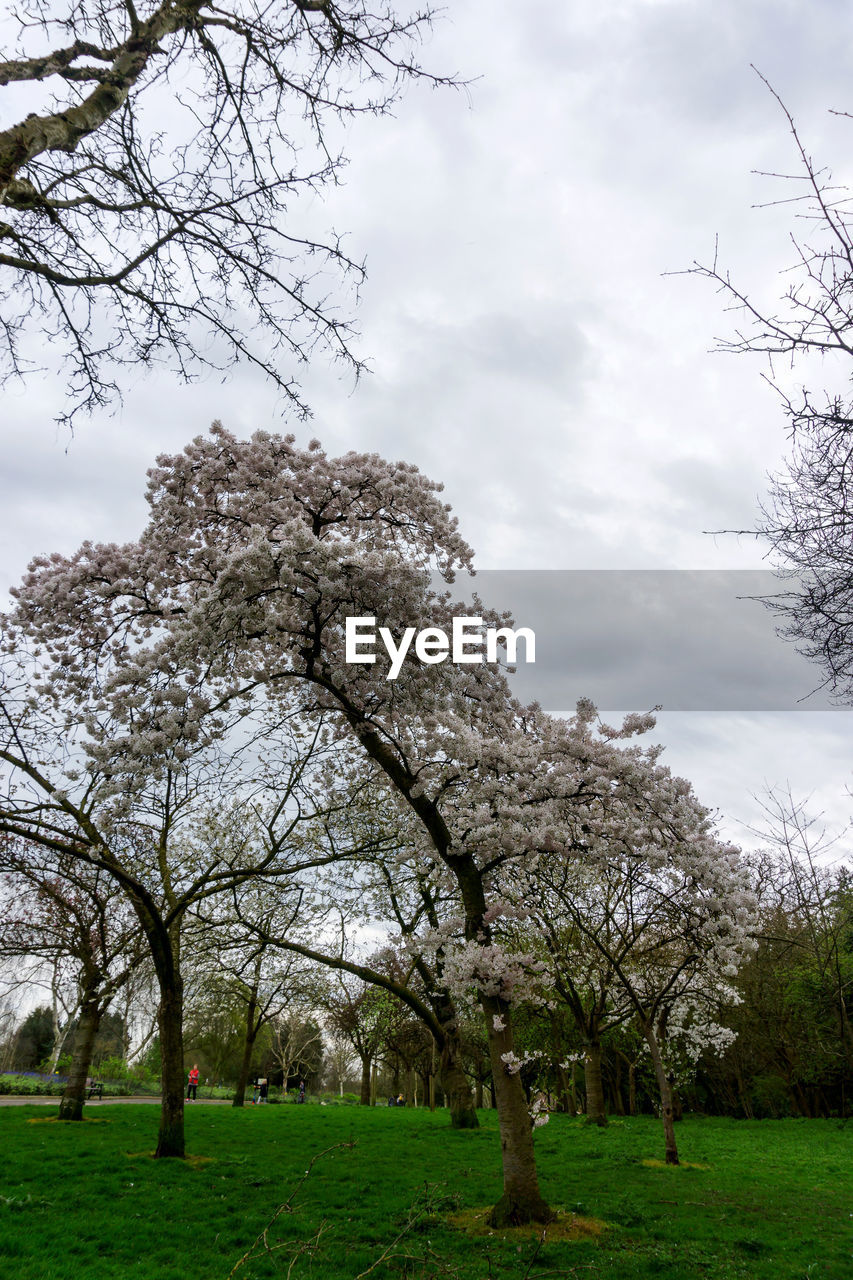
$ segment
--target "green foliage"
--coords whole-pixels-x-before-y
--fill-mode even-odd
[[[791,1114],[791,1099],[789,1090],[784,1080],[780,1076],[770,1075],[756,1075],[751,1083],[749,1094],[752,1112],[755,1118],[782,1118]]]
[[[50,1006],[44,1005],[33,1009],[24,1019],[20,1027],[16,1038],[14,1058],[12,1065],[15,1070],[24,1071],[38,1069],[38,1065],[48,1060],[54,1044],[54,1035],[53,1014]]]
[[[46,1108],[0,1108],[0,1139],[7,1159],[0,1168],[0,1268],[21,1280],[225,1280],[299,1184],[312,1157],[340,1143],[357,1145],[322,1157],[270,1229],[270,1243],[283,1246],[275,1255],[261,1250],[236,1273],[235,1280],[276,1280],[293,1263],[292,1280],[352,1280],[390,1250],[376,1277],[519,1280],[525,1275],[586,1275],[635,1280],[656,1276],[720,1280],[844,1280],[849,1273],[849,1216],[853,1192],[849,1127],[832,1121],[742,1121],[686,1118],[679,1136],[685,1167],[663,1166],[658,1122],[650,1118],[616,1120],[607,1130],[586,1127],[581,1120],[556,1115],[535,1137],[544,1187],[555,1204],[608,1223],[599,1238],[547,1241],[537,1254],[538,1238],[486,1232],[470,1235],[451,1224],[458,1211],[471,1220],[500,1194],[496,1115],[481,1112],[484,1129],[450,1137],[446,1113],[382,1108],[285,1107],[267,1108],[194,1107],[187,1110],[188,1146],[195,1156],[189,1161],[152,1161],[157,1112],[149,1106],[98,1107],[98,1123],[69,1126],[48,1122]]]
[[[160,1079],[162,1068],[162,1061],[159,1036],[155,1036],[143,1055],[137,1061],[134,1066],[141,1077],[156,1080]]]
[[[65,1088],[65,1083],[50,1079],[43,1079],[37,1076],[25,1076],[12,1073],[5,1073],[0,1076],[0,1095],[19,1096],[61,1096]]]
[[[128,1081],[131,1077],[131,1072],[123,1058],[119,1057],[106,1057],[101,1060],[97,1072],[99,1078],[112,1081],[117,1083]]]

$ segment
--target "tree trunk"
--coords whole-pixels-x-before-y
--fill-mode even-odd
[[[673,1114],[674,1121],[677,1123],[683,1119],[683,1106],[682,1101],[675,1084],[673,1077],[669,1075],[668,1079],[670,1086],[672,1100]]]
[[[574,1114],[570,1093],[569,1079],[566,1071],[560,1062],[555,1062],[553,1066],[557,1084],[557,1088],[558,1110],[566,1114]]]
[[[71,1018],[67,1017],[64,1026],[60,1029],[58,1024],[56,1011],[54,1009],[54,1018],[55,1034],[54,1045],[49,1062],[49,1070],[50,1074],[55,1074],[68,1034]]]
[[[611,1094],[612,1110],[620,1117],[625,1115],[625,1106],[622,1085],[622,1071],[621,1062],[618,1057],[610,1057],[608,1061],[610,1069],[608,1073]]]
[[[492,1227],[551,1222],[555,1215],[540,1194],[533,1147],[533,1128],[519,1071],[510,1069],[514,1063],[505,1061],[505,1056],[514,1053],[509,1006],[501,999],[483,996],[481,1002],[485,1017],[499,1122],[503,1168],[503,1194],[490,1213],[488,1221]]]
[[[245,1102],[245,1096],[251,1069],[251,1062],[255,1044],[255,1035],[247,1032],[239,1074],[232,1102],[232,1107],[243,1107]]]
[[[570,1095],[572,1106],[572,1115],[577,1115],[580,1111],[578,1100],[576,1077],[577,1062],[573,1056],[571,1063],[570,1070]]]
[[[664,1131],[665,1147],[665,1159],[667,1164],[678,1165],[679,1161],[674,1128],[672,1098],[670,1086],[654,1030],[650,1025],[644,1025],[643,1031],[650,1050],[661,1100],[661,1113]]]
[[[601,1048],[600,1042],[592,1041],[587,1043],[585,1052],[584,1067],[586,1094],[586,1123],[604,1127],[608,1124],[605,1110],[602,1073]]]
[[[360,1096],[360,1106],[370,1106],[371,1100],[371,1061],[369,1057],[361,1057],[362,1066]]]
[[[478,1076],[476,1083],[475,1106],[478,1110],[484,1107],[483,1081],[482,1076]]]
[[[455,1129],[474,1129],[480,1127],[473,1100],[469,1081],[459,1061],[460,1046],[456,1037],[447,1037],[442,1048],[440,1060],[440,1076],[442,1089],[451,1108],[451,1127]]]
[[[636,1067],[636,1064],[632,1061],[629,1065],[629,1113],[632,1117],[637,1115]]]
[[[173,972],[169,982],[161,985],[161,996],[158,1014],[162,1075],[162,1105],[156,1157],[183,1157],[185,1153],[184,1120],[185,1079],[184,1072],[182,1030],[182,979]]]
[[[101,1019],[101,1012],[97,998],[90,994],[85,994],[81,1003],[79,1017],[74,1042],[71,1067],[67,1084],[60,1103],[58,1119],[63,1120],[82,1120],[87,1083],[95,1040]]]
[[[243,1054],[238,1078],[232,1103],[232,1107],[243,1107],[251,1067],[251,1063],[257,1032],[255,1024],[255,1013],[257,1005],[257,989],[252,989],[249,996],[246,1018],[246,1030]]]

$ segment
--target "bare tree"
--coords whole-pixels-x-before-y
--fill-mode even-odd
[[[387,0],[372,8],[357,0],[286,0],[274,5],[238,0],[86,0],[57,7],[46,0],[23,0],[10,21],[18,25],[16,47],[0,59],[0,86],[9,87],[14,111],[22,99],[38,108],[0,132],[0,290],[6,374],[33,371],[32,355],[19,342],[23,330],[48,338],[67,364],[70,401],[65,420],[117,397],[116,369],[166,359],[184,379],[243,360],[262,368],[293,403],[305,409],[291,370],[320,343],[357,372],[361,366],[350,346],[353,330],[332,299],[334,275],[362,277],[363,269],[343,250],[339,236],[306,234],[292,208],[298,196],[337,181],[344,161],[332,122],[387,112],[407,81],[425,76],[413,54],[432,19],[430,9],[399,14]],[[426,75],[432,83],[453,83],[451,78]]]
[[[297,1072],[308,1074],[310,1063],[322,1064],[323,1050],[323,1039],[322,1028],[315,1019],[311,1006],[303,1000],[294,1000],[287,1014],[271,1020],[270,1056],[282,1074],[282,1091],[287,1092],[289,1078]],[[313,1065],[309,1071],[314,1074]]]
[[[325,1043],[326,1047],[325,1058],[327,1077],[327,1088],[336,1089],[342,1098],[344,1091],[344,1083],[350,1079],[356,1060],[356,1055],[349,1040],[344,1033],[332,1029],[326,1030]]]
[[[51,965],[51,991],[54,998],[54,1044],[50,1068],[54,1070],[69,1031],[74,1024],[72,1060],[59,1112],[61,1120],[82,1120],[87,1081],[98,1029],[114,998],[144,954],[144,937],[139,924],[118,886],[99,868],[82,865],[22,841],[3,841],[0,865],[6,890],[3,926],[0,930],[0,956],[37,958]],[[63,1003],[64,1027],[58,1026],[57,1005]],[[62,1000],[62,987],[71,985],[73,998]]]
[[[197,912],[191,943],[196,951],[196,967],[207,993],[219,1007],[234,1010],[240,1024],[242,1045],[232,1106],[243,1107],[259,1035],[265,1026],[280,1023],[294,1003],[304,1000],[304,991],[312,986],[306,965],[290,952],[284,953],[270,942],[271,921],[275,917],[280,928],[292,928],[300,912],[301,897],[290,884],[268,879],[234,886],[230,894],[232,906],[226,901],[203,902]],[[244,918],[252,921],[252,926],[243,926]],[[273,1030],[273,1041],[278,1043],[278,1032]]]
[[[802,653],[822,666],[826,686],[847,702],[853,690],[853,395],[815,394],[804,388],[795,395],[786,391],[777,380],[774,357],[794,366],[810,354],[833,358],[844,373],[844,360],[853,357],[853,191],[834,183],[830,169],[817,166],[806,148],[792,116],[775,90],[764,80],[783,113],[794,144],[796,171],[792,174],[764,175],[787,183],[780,200],[795,209],[796,219],[791,235],[793,262],[785,277],[789,282],[778,303],[759,302],[731,277],[716,256],[709,266],[695,262],[691,272],[713,281],[741,321],[733,337],[719,342],[721,351],[764,354],[770,361],[768,380],[778,389],[790,429],[792,451],[784,471],[771,479],[769,502],[762,506],[756,533],[769,543],[772,558],[783,576],[783,590],[764,601],[782,619],[781,633],[794,640]]]
[[[388,1035],[395,1020],[402,1016],[402,1007],[391,994],[379,987],[340,971],[336,975],[336,982],[327,993],[324,1002],[333,1031],[348,1040],[361,1064],[360,1105],[365,1106],[375,1105],[376,1100],[373,1085],[373,1075],[378,1059],[382,1056]]]

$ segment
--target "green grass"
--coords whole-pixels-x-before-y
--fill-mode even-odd
[[[91,1122],[71,1126],[46,1121],[45,1107],[0,1108],[0,1275],[37,1280],[224,1280],[301,1179],[312,1156],[338,1143],[356,1141],[354,1149],[337,1148],[318,1161],[293,1200],[295,1212],[281,1214],[269,1232],[269,1242],[287,1247],[252,1259],[236,1273],[235,1280],[285,1277],[296,1253],[290,1280],[352,1280],[373,1265],[415,1216],[391,1257],[370,1272],[371,1277],[519,1280],[560,1276],[729,1280],[846,1280],[853,1274],[853,1126],[834,1121],[733,1121],[686,1118],[677,1131],[684,1160],[703,1167],[661,1167],[662,1139],[658,1122],[645,1118],[614,1121],[604,1132],[559,1115],[535,1135],[543,1189],[554,1206],[607,1223],[599,1238],[545,1241],[506,1233],[470,1234],[451,1220],[468,1224],[500,1194],[499,1146],[494,1113],[481,1113],[482,1131],[453,1134],[446,1113],[388,1109],[293,1107],[187,1109],[189,1162],[151,1160],[158,1114],[154,1107],[102,1105]],[[303,1248],[327,1224],[315,1249]]]

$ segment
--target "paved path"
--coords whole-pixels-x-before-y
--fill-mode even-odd
[[[20,1096],[0,1095],[0,1107],[9,1106],[42,1105],[59,1107],[60,1096]],[[157,1097],[147,1096],[126,1096],[91,1100],[86,1102],[87,1107],[97,1108],[110,1105],[123,1104],[145,1104],[160,1105],[161,1099]],[[231,1099],[198,1099],[194,1103],[184,1104],[188,1106],[207,1105],[231,1105]]]

